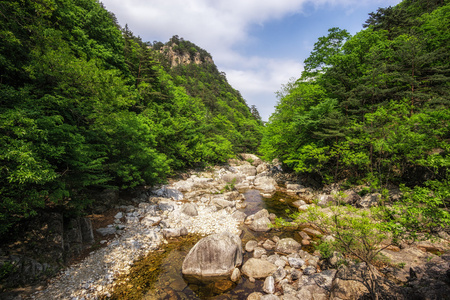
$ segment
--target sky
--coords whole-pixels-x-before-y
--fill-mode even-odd
[[[172,36],[176,35],[195,44],[210,53],[219,70],[226,73],[228,82],[236,89],[240,91],[249,106],[255,105],[265,122],[274,111],[278,101],[274,93],[292,78],[299,78],[303,69],[303,61],[309,56],[318,38],[327,35],[329,28],[336,27],[347,30],[353,35],[360,31],[370,12],[374,12],[380,7],[385,7],[397,5],[401,0],[100,0],[109,11],[115,14],[122,28],[127,24],[130,30],[144,41],[159,41],[166,43]]]

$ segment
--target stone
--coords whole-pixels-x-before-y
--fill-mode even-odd
[[[333,282],[333,286],[331,292],[330,298],[335,299],[358,299],[367,293],[367,289],[364,285],[360,276],[362,270],[361,268],[361,264],[357,265],[354,264],[349,267],[342,265],[336,275]]]
[[[267,252],[264,248],[258,247],[256,247],[253,252],[253,257],[257,258],[261,258],[261,256],[267,254]]]
[[[300,190],[306,188],[302,185],[298,184],[287,184],[286,187],[288,193],[296,193],[300,191]]]
[[[193,217],[198,215],[197,206],[195,204],[191,203],[185,203],[182,208],[181,211],[183,213],[189,216]]]
[[[269,250],[273,250],[275,248],[276,244],[276,243],[269,239],[268,239],[262,244],[264,245],[262,245],[264,249]]]
[[[335,203],[335,199],[330,195],[324,194],[320,194],[322,195],[317,196],[317,205],[323,207],[325,207]]]
[[[268,294],[273,294],[275,291],[275,281],[273,276],[269,276],[265,279],[263,287],[263,291],[267,293]]]
[[[302,276],[298,283],[298,291],[296,295],[299,299],[311,299],[324,300],[328,299],[331,289],[333,281],[335,277],[337,271],[334,269],[331,269],[318,273],[308,276]]]
[[[177,237],[181,236],[181,228],[164,228],[163,230],[162,228],[162,233],[165,238]]]
[[[245,176],[241,174],[229,173],[227,173],[222,176],[222,180],[228,184],[237,184],[241,183],[245,180]]]
[[[247,216],[244,212],[240,211],[235,211],[232,215],[233,218],[240,223],[244,223],[245,219]]]
[[[106,228],[100,228],[96,229],[97,232],[103,236],[111,235],[116,233],[116,229],[113,227],[108,227]]]
[[[340,201],[342,201],[346,204],[353,205],[357,203],[361,198],[355,191],[351,190],[347,190],[345,191],[344,192],[344,198]]]
[[[161,217],[146,216],[141,220],[141,224],[148,227],[154,226],[159,224],[161,221],[162,220]]]
[[[263,209],[259,211],[253,215],[253,218],[254,220],[265,217],[267,218],[269,217],[269,213],[267,209]]]
[[[282,296],[281,299],[284,300],[298,300],[300,299],[295,296],[296,295],[290,294],[286,294]]]
[[[239,166],[238,168],[241,173],[247,176],[255,176],[257,173],[257,168],[255,166],[249,165],[241,165],[243,166]]]
[[[307,211],[309,209],[310,205],[306,204],[304,205],[302,205],[298,207],[298,210],[301,211]]]
[[[269,294],[261,296],[260,300],[279,300],[279,297],[273,294]]]
[[[331,266],[336,267],[337,267],[338,262],[344,259],[343,255],[341,253],[334,251],[331,257],[328,258],[328,262],[329,262]]]
[[[182,192],[180,190],[176,189],[172,189],[167,187],[168,186],[163,186],[163,187],[152,192],[159,197],[168,198],[177,201],[183,200],[184,197]],[[180,187],[182,187],[184,191],[190,191],[190,187],[188,188],[183,188],[182,186],[182,182],[179,182]]]
[[[306,202],[302,200],[298,200],[294,202],[293,201],[292,205],[298,208],[304,205],[306,205]]]
[[[360,208],[369,208],[378,206],[380,202],[381,198],[381,194],[377,193],[373,193],[375,194],[369,194],[360,199],[356,202],[356,206]]]
[[[282,267],[283,269],[286,265],[286,261],[282,259],[277,259],[274,263],[277,267]]]
[[[238,282],[241,276],[240,270],[237,268],[235,268],[232,273],[231,277],[231,281],[236,282]]]
[[[224,233],[211,235],[200,240],[189,252],[185,258],[182,265],[182,272],[185,276],[192,277],[200,280],[206,277],[226,276],[230,276],[236,267],[241,265],[243,260],[242,249],[242,244],[240,239],[237,235],[226,232]]]
[[[229,290],[233,287],[233,282],[229,280],[223,279],[219,280],[214,282],[214,292],[219,294],[222,293],[223,293]]]
[[[173,201],[167,200],[162,200],[162,201],[158,203],[158,208],[162,211],[164,212],[165,211],[169,212],[174,210],[175,204]]]
[[[90,219],[88,218],[79,218],[80,229],[81,231],[82,242],[86,244],[91,244],[95,242],[95,241],[92,224]]]
[[[244,160],[251,163],[252,165],[257,166],[262,163],[263,163],[261,159],[257,156],[253,154],[244,153],[240,153],[242,154],[239,154],[242,158]]]
[[[121,219],[123,217],[123,213],[122,212],[118,212],[114,217],[116,219]]]
[[[222,195],[225,200],[231,201],[240,200],[244,200],[245,196],[244,198],[243,195],[237,191],[230,191],[232,192],[228,192]]]
[[[258,243],[256,240],[251,240],[247,242],[245,246],[245,250],[248,252],[253,252],[256,247],[257,247]]]
[[[288,253],[294,253],[298,252],[301,248],[301,244],[291,238],[282,238],[276,245],[276,249],[274,249],[278,252],[290,254]]]
[[[304,259],[292,257],[288,257],[288,262],[291,267],[295,269],[300,269],[305,263]]]
[[[301,272],[296,269],[291,269],[291,277],[293,281],[295,281],[299,279],[302,275]]]
[[[264,193],[273,193],[276,191],[276,187],[277,185],[275,180],[271,177],[265,176],[260,176],[262,177],[257,177],[254,182],[255,188],[263,192]]]
[[[316,271],[315,267],[311,266],[306,267],[303,271],[303,274],[306,275],[311,275],[315,273],[316,273]]]
[[[234,206],[234,202],[218,198],[214,198],[216,199],[213,199],[213,204],[220,209],[223,208],[232,207]]]
[[[302,231],[306,233],[310,236],[313,237],[317,237],[322,236],[322,233],[317,230],[310,228],[304,228]]]
[[[279,282],[286,277],[287,273],[285,269],[281,267],[276,268],[278,269],[272,274],[273,278],[274,276],[275,282]]]
[[[266,232],[272,229],[269,226],[271,223],[269,218],[267,217],[263,217],[253,221],[249,226],[250,229],[254,231],[261,232]]]
[[[265,278],[273,274],[277,269],[277,267],[273,264],[265,260],[254,258],[250,258],[250,259],[246,261],[244,265],[242,266],[241,271],[244,274],[248,277],[251,277],[256,279]]]
[[[258,292],[254,292],[250,294],[247,298],[247,300],[260,300],[263,295],[262,293]]]
[[[268,171],[269,169],[267,164],[263,163],[257,166],[257,174],[260,174]]]

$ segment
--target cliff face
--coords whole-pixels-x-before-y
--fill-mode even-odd
[[[164,55],[169,62],[171,67],[175,67],[179,65],[188,65],[192,63],[197,64],[195,65],[200,65],[204,63],[209,64],[214,64],[213,59],[209,56],[204,56],[199,52],[192,53],[192,52],[175,49],[178,47],[174,42],[171,46],[165,45],[160,49],[160,53],[164,54]]]

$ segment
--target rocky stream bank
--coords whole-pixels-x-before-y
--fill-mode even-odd
[[[186,256],[180,269],[186,282],[217,280],[216,289],[207,299],[357,299],[368,293],[361,275],[366,267],[363,263],[342,264],[340,255],[336,253],[324,260],[311,246],[319,240],[334,239],[331,235],[319,231],[313,227],[298,228],[292,236],[284,236],[271,226],[277,216],[272,211],[251,202],[248,191],[254,191],[265,197],[270,197],[276,192],[283,192],[291,200],[277,199],[275,205],[303,210],[314,204],[324,208],[334,203],[333,188],[314,189],[300,179],[284,174],[279,166],[266,164],[254,155],[243,155],[243,160],[231,160],[227,166],[214,167],[209,170],[187,174],[183,180],[173,181],[168,185],[143,192],[132,201],[136,205],[117,206],[110,224],[92,230],[91,218],[78,218],[71,221],[72,237],[66,233],[67,241],[74,241],[65,246],[58,242],[59,235],[47,228],[62,228],[63,224],[47,225],[45,238],[49,240],[49,245],[57,245],[80,254],[84,245],[94,242],[94,235],[102,235],[98,250],[93,251],[82,260],[63,270],[33,294],[12,296],[8,299],[99,299],[111,297],[118,282],[116,278],[123,278],[137,259],[164,248],[173,239],[189,235],[205,236]],[[450,294],[449,276],[450,268],[449,236],[443,231],[439,241],[404,244],[387,248],[382,253],[388,260],[378,268],[387,299],[446,299]],[[193,293],[184,293],[189,287],[187,283],[168,282],[166,289],[156,294],[147,294],[144,299],[198,299],[203,297]],[[364,209],[378,203],[379,194],[370,194],[362,197],[354,190],[346,191],[345,202]],[[22,270],[28,266],[23,259],[3,255],[3,264],[16,260]],[[44,272],[49,267],[35,260],[30,267],[36,272]],[[239,294],[227,293],[244,281],[247,287]]]

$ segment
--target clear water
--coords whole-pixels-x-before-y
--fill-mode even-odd
[[[174,243],[180,243],[180,246],[172,248],[166,257],[161,261],[158,270],[161,272],[151,288],[146,291],[141,299],[246,299],[249,294],[255,291],[262,291],[263,280],[257,280],[251,283],[246,277],[242,277],[238,283],[234,283],[226,280],[199,285],[188,283],[183,277],[181,273],[182,262],[189,251],[196,242],[184,243],[181,240]],[[246,208],[242,209],[248,216],[264,208],[270,213],[274,213],[279,217],[288,218],[288,214],[296,210],[291,203],[297,200],[285,194],[278,192],[271,198],[265,198],[256,190],[249,190],[244,192],[245,198]],[[279,230],[273,229],[267,233],[258,232],[254,232],[242,225],[243,232],[241,238],[244,246],[247,241],[252,239],[261,240],[265,238],[270,238],[276,235],[281,238],[292,237],[300,242],[300,238],[296,231]],[[252,254],[244,253],[244,262],[250,258]],[[273,254],[268,250],[268,255]]]

